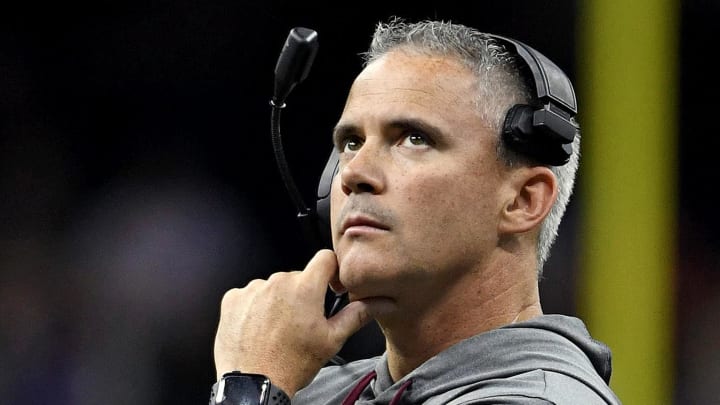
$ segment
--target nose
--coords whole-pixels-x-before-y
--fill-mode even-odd
[[[367,142],[344,163],[341,158],[341,165],[340,174],[342,190],[347,195],[354,193],[365,193],[378,194],[383,192],[385,184],[384,174],[381,165],[381,153],[377,148]]]

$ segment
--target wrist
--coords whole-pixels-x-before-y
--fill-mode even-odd
[[[225,373],[212,387],[209,405],[291,405],[290,399],[284,391],[271,383],[270,379],[263,375],[259,374],[242,373],[238,371]]]

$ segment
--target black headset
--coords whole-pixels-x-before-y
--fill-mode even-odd
[[[554,166],[560,166],[567,163],[573,151],[572,144],[580,129],[574,118],[577,113],[577,103],[572,83],[562,70],[545,56],[522,42],[497,35],[489,35],[489,37],[504,45],[507,50],[518,56],[518,60],[524,63],[520,70],[525,70],[530,87],[533,91],[531,104],[517,104],[509,109],[504,120],[502,131],[502,139],[508,149],[539,163]],[[331,247],[330,222],[330,192],[333,179],[338,172],[339,156],[338,152],[334,147],[321,175],[317,191],[316,211],[321,235],[327,246]]]

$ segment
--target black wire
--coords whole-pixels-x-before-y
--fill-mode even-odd
[[[340,294],[336,294],[335,300],[331,309],[329,312],[328,318],[336,314],[347,302],[347,293],[344,293]]]
[[[347,303],[347,293],[340,294],[336,294],[334,302],[329,312],[328,318],[334,315]],[[342,365],[348,363],[345,359],[338,355],[335,355],[329,362],[335,365]]]
[[[345,359],[338,355],[335,355],[330,361],[331,364],[336,365],[342,365],[347,364],[347,361]]]
[[[271,133],[273,148],[280,173],[287,189],[297,209],[299,214],[306,214],[310,211],[305,204],[300,193],[295,185],[286,160],[280,132],[280,121],[281,111],[285,104],[279,106],[271,102],[272,107],[271,120]]]

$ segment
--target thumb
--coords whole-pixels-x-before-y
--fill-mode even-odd
[[[391,310],[392,302],[390,299],[380,298],[367,299],[369,300],[354,301],[349,303],[336,314],[328,319],[331,329],[332,336],[338,343],[342,344],[351,336],[372,320],[376,316]]]

